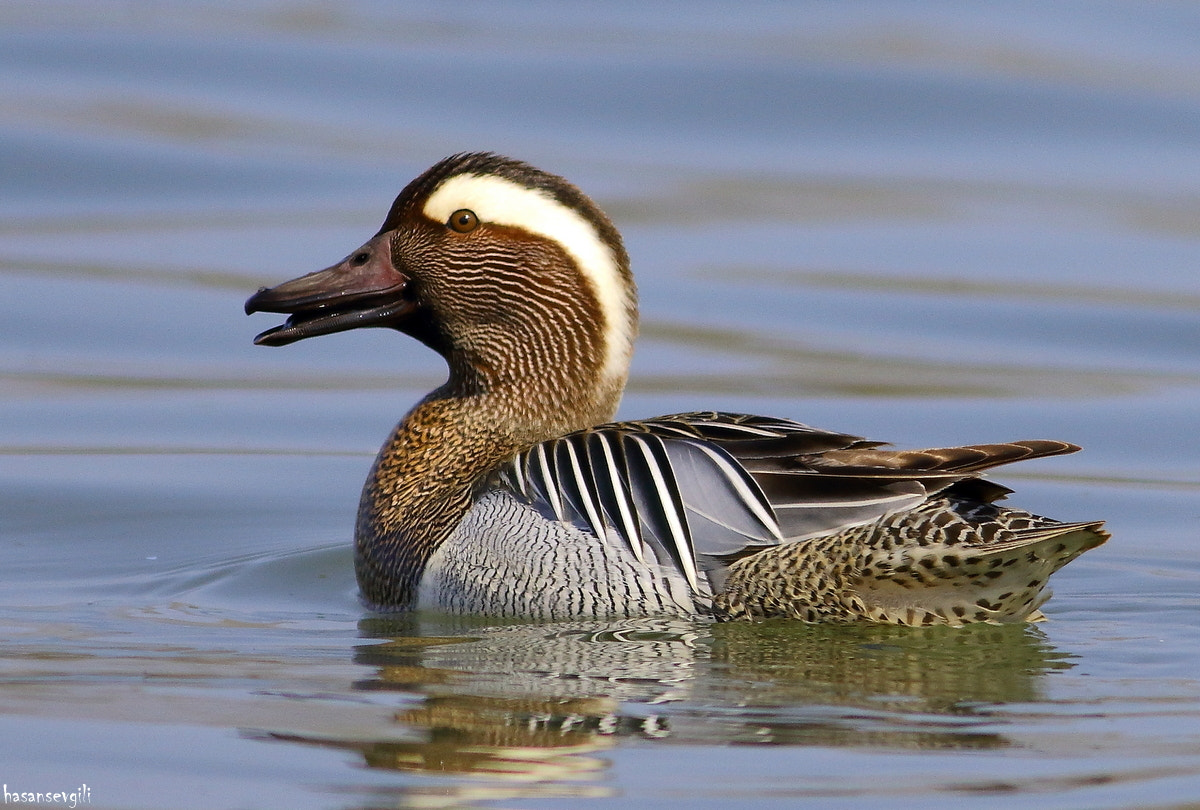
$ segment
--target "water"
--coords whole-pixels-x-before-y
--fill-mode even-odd
[[[1181,3],[825,4],[541,4],[85,3],[0,4],[0,626],[0,779],[9,791],[81,791],[95,807],[922,807],[941,800],[972,807],[1177,807],[1200,802],[1200,486],[1196,405],[1200,379],[1200,10]],[[913,630],[647,621],[545,625],[366,615],[356,601],[348,544],[359,489],[376,447],[409,404],[444,377],[440,361],[412,341],[384,332],[347,333],[269,351],[249,342],[268,322],[240,314],[252,290],[332,263],[375,231],[398,188],[440,156],[483,147],[568,175],[602,202],[625,232],[642,293],[645,324],[622,417],[709,407],[770,413],[912,446],[1043,437],[1075,440],[1086,452],[1004,471],[1020,505],[1067,520],[1106,518],[1115,538],[1057,575],[1047,623],[1031,627]]]

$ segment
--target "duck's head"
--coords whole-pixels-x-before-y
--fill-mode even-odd
[[[611,221],[590,199],[564,179],[510,159],[487,153],[468,153],[444,159],[411,182],[395,200],[379,232],[335,266],[257,292],[246,303],[246,312],[288,313],[287,323],[257,335],[256,344],[280,346],[310,337],[364,327],[389,327],[413,336],[444,356],[451,370],[446,392],[453,397],[489,395],[523,400],[531,408],[574,408],[569,429],[611,418],[625,383],[637,324],[636,293],[623,243]]]

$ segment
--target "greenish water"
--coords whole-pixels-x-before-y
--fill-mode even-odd
[[[1200,803],[1200,228],[1200,14],[1191,4],[814,4],[573,6],[140,2],[101,6],[63,2],[0,5],[0,674],[0,782],[10,791],[89,791],[94,807],[929,807],[1182,807]],[[436,159],[462,149],[496,149],[568,176],[603,203],[625,233],[642,294],[644,323],[624,418],[712,407],[775,414],[914,447],[1048,436],[1084,445],[1077,455],[1020,465],[997,475],[1021,506],[1067,520],[1107,519],[1114,538],[1056,575],[1046,624],[921,630],[639,621],[546,625],[367,615],[357,603],[348,547],[359,490],[376,447],[412,402],[444,378],[438,359],[414,342],[386,332],[347,333],[272,351],[250,345],[265,324],[240,313],[255,288],[328,265],[374,232],[399,187]]]

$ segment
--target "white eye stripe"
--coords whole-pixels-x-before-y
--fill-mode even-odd
[[[632,350],[633,335],[627,312],[629,289],[619,270],[617,259],[612,250],[586,218],[546,193],[491,175],[460,174],[447,179],[430,195],[423,207],[423,213],[433,221],[445,223],[454,212],[464,208],[472,210],[481,222],[516,227],[555,242],[574,259],[593,290],[603,315],[606,341],[603,376],[608,379],[624,377]]]

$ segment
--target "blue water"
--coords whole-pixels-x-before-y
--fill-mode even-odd
[[[1200,801],[1200,143],[1200,9],[1189,3],[707,3],[524,3],[60,2],[0,5],[0,722],[0,781],[11,791],[89,791],[92,807],[928,807],[1179,807]],[[359,490],[376,448],[409,405],[445,377],[439,359],[411,340],[379,330],[336,335],[273,351],[250,343],[270,322],[242,315],[241,302],[258,287],[329,265],[375,232],[397,190],[435,160],[462,149],[495,149],[567,176],[600,201],[625,234],[642,296],[643,328],[623,418],[705,408],[760,411],[914,447],[1049,436],[1083,444],[1083,453],[1021,465],[997,475],[1021,506],[1068,520],[1107,519],[1114,539],[1057,574],[1044,625],[956,630],[812,627],[784,622],[736,627],[657,621],[546,625],[367,615],[357,603],[348,547]]]

